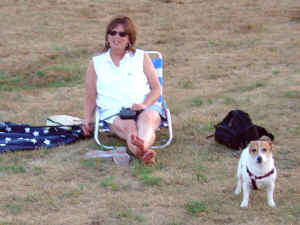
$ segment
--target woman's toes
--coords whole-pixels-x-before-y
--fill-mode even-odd
[[[145,164],[151,164],[155,163],[155,160],[156,152],[152,150],[147,150],[143,156],[142,159]]]

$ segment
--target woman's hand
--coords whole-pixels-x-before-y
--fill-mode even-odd
[[[143,110],[147,108],[148,107],[144,104],[133,104],[131,108],[132,110],[137,111]]]
[[[83,124],[82,128],[83,130],[84,136],[90,136],[92,131],[93,131],[93,123],[92,123],[88,120],[83,120]]]

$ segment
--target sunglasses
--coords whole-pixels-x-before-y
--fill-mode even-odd
[[[126,32],[119,32],[115,31],[111,31],[108,33],[112,36],[116,36],[114,35],[119,34],[120,37],[124,37],[128,35],[128,33]]]

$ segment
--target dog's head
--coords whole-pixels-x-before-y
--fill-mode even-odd
[[[259,164],[262,164],[272,157],[272,142],[270,138],[266,136],[264,136],[259,139],[260,140],[251,141],[249,147],[249,153],[254,160]]]

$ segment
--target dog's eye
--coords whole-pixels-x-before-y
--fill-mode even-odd
[[[263,147],[262,152],[266,152],[268,151],[264,148]]]
[[[254,153],[256,152],[256,149],[254,149],[250,150]]]

